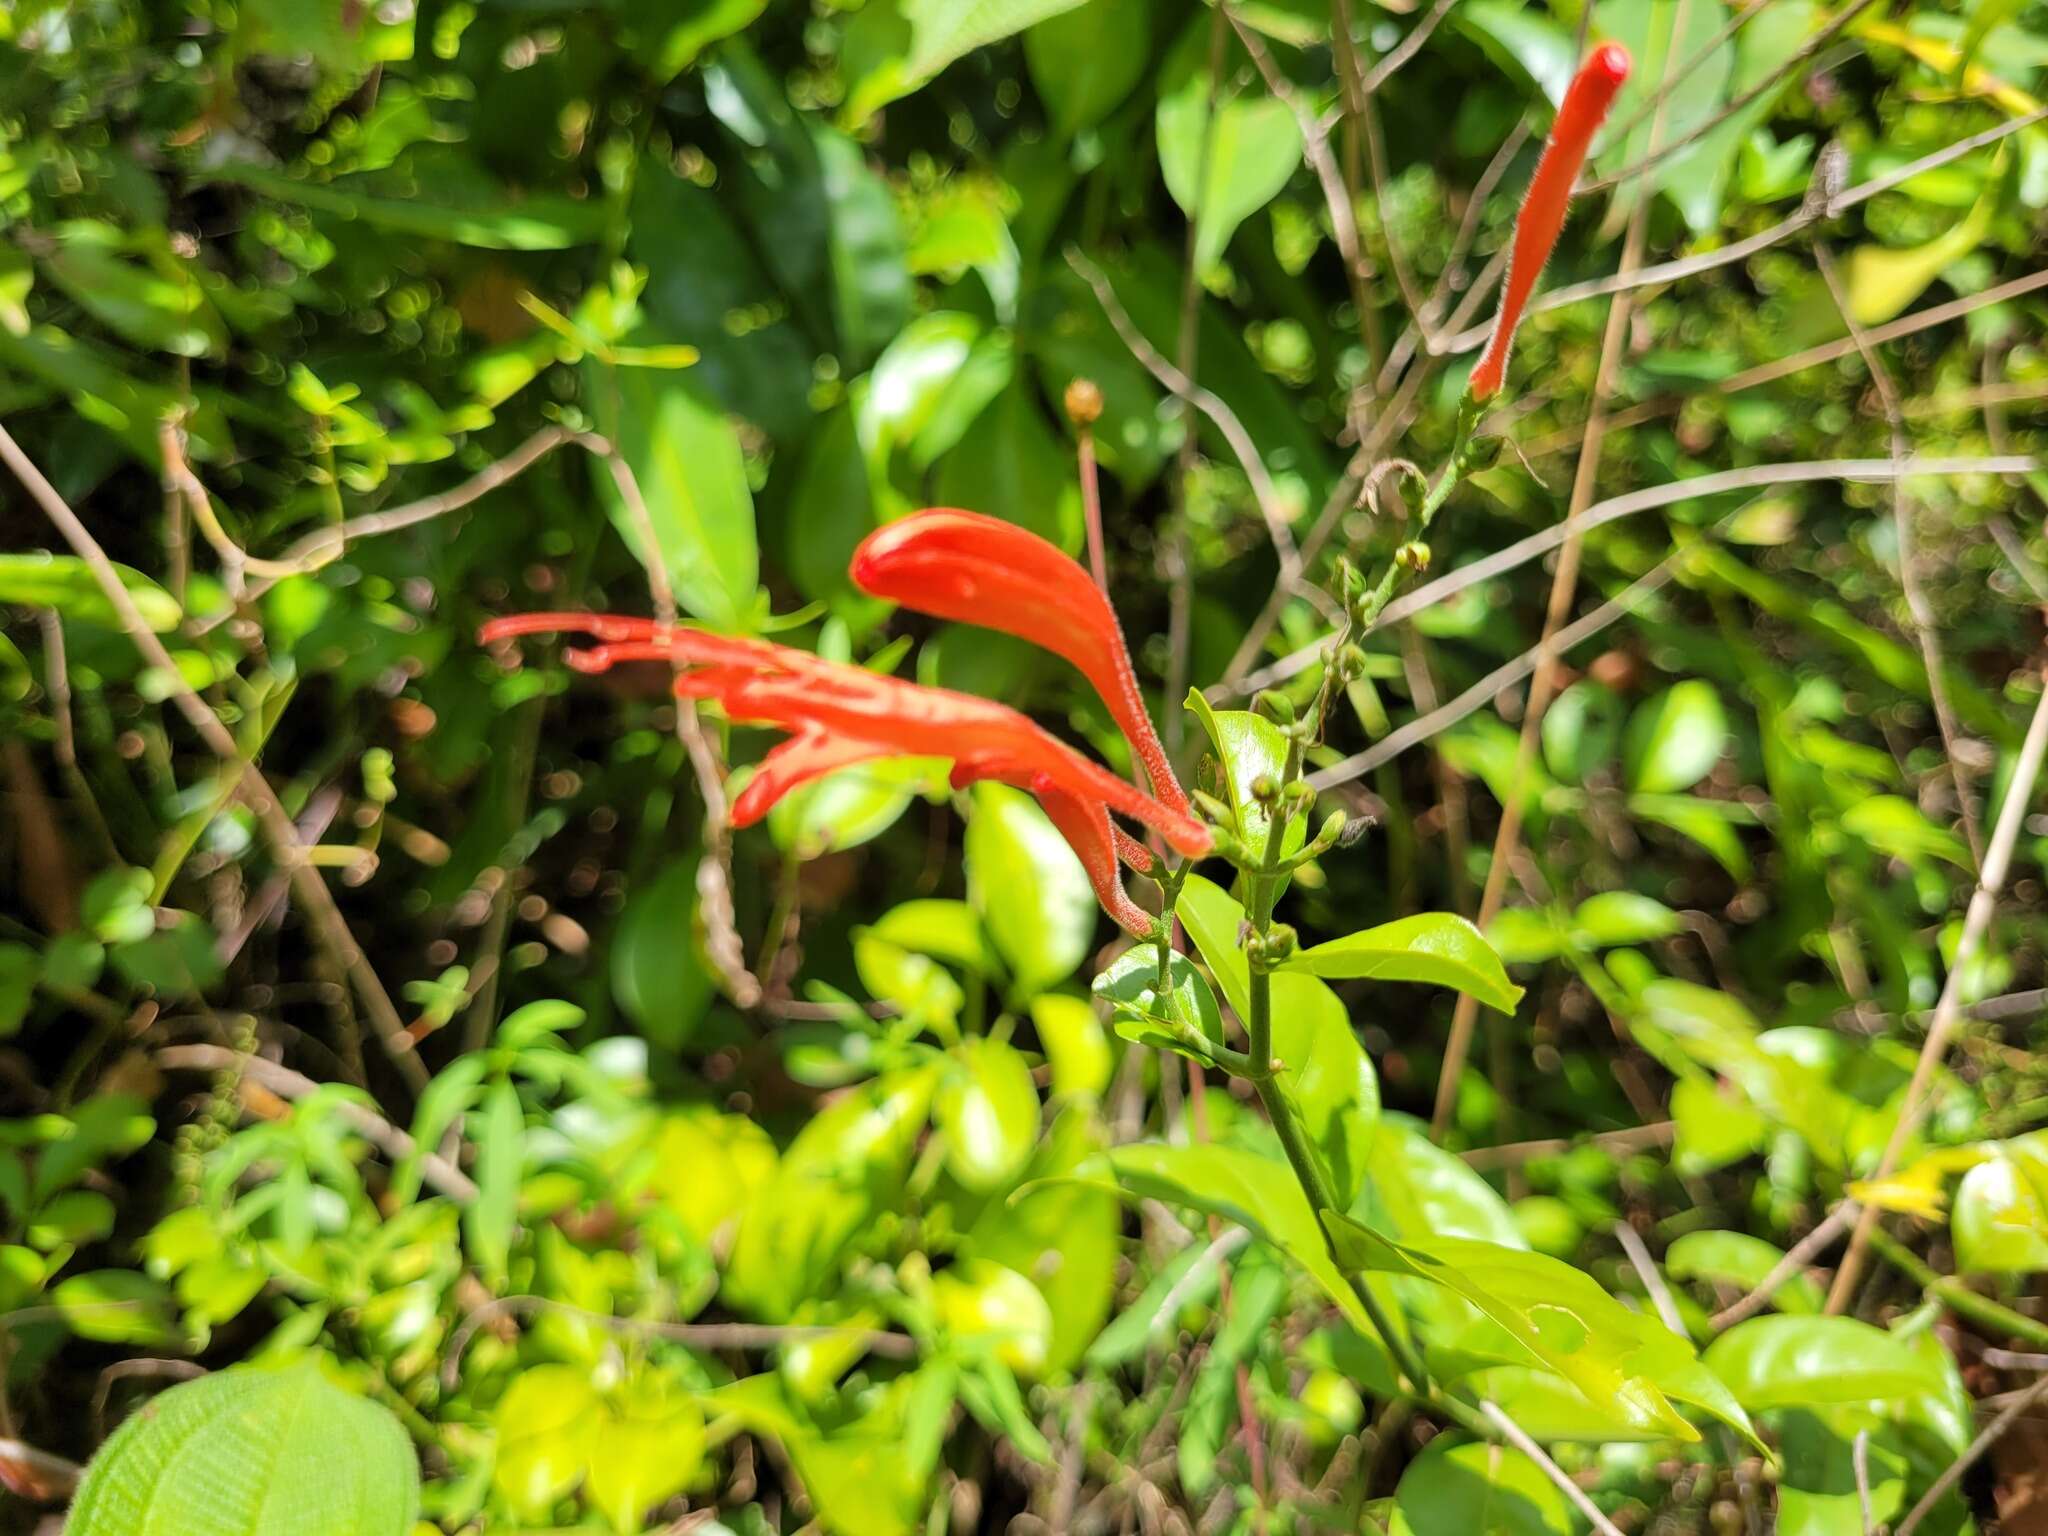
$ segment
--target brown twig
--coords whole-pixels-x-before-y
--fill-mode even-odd
[[[1936,1507],[1956,1486],[1971,1467],[2026,1413],[2037,1403],[2048,1397],[2048,1376],[2044,1376],[2019,1394],[1978,1434],[1958,1457],[1933,1482],[1898,1527],[1895,1536],[1910,1536]]]
[[[345,971],[370,1014],[387,1055],[415,1093],[429,1081],[388,994],[349,929],[318,869],[307,861],[292,824],[263,773],[241,758],[232,734],[179,671],[173,658],[143,616],[97,540],[4,427],[0,427],[0,456],[75,551],[86,562],[133,643],[167,681],[173,703],[203,741],[224,763],[239,764],[244,794],[272,842],[279,860],[289,871],[317,938],[339,969]]]
[[[296,1071],[262,1057],[219,1046],[196,1044],[164,1047],[155,1052],[156,1063],[168,1070],[223,1072],[246,1078],[278,1097],[292,1102],[311,1096],[326,1086]],[[479,1192],[473,1181],[451,1162],[430,1151],[422,1152],[408,1133],[352,1098],[337,1099],[337,1114],[395,1163],[419,1155],[423,1181],[459,1204],[471,1203]]]
[[[1775,1263],[1759,1283],[1740,1299],[1714,1314],[1710,1322],[1716,1334],[1760,1312],[1783,1285],[1808,1267],[1819,1253],[1840,1236],[1857,1214],[1858,1208],[1856,1201],[1845,1199]]]
[[[1670,1144],[1675,1134],[1675,1123],[1668,1121],[1599,1133],[1584,1137],[1543,1139],[1468,1150],[1460,1155],[1469,1167],[1481,1171],[1517,1166],[1536,1159],[1563,1155],[1582,1145],[1591,1145],[1618,1152],[1631,1153]]]

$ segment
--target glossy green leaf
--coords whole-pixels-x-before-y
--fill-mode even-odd
[[[1770,1126],[1758,1109],[1737,1091],[1725,1091],[1714,1082],[1688,1077],[1680,1079],[1672,1089],[1671,1108],[1674,1125],[1673,1167],[1687,1176],[1697,1176],[1714,1171],[1764,1149]]]
[[[1727,717],[1712,684],[1696,679],[1678,683],[1636,708],[1628,723],[1624,754],[1629,788],[1640,793],[1667,794],[1689,789],[1710,772],[1721,756],[1728,739]]]
[[[1369,1317],[1332,1257],[1308,1201],[1288,1165],[1241,1148],[1214,1143],[1175,1145],[1136,1143],[1112,1149],[1109,1158],[1119,1183],[1133,1194],[1219,1216],[1247,1228],[1256,1237],[1277,1247],[1313,1278],[1357,1330],[1373,1333]]]
[[[705,1427],[701,1411],[692,1399],[660,1377],[648,1375],[630,1383],[598,1421],[589,1446],[586,1490],[589,1500],[620,1531],[636,1531],[649,1511],[695,1481],[705,1456]]]
[[[49,1299],[70,1332],[83,1339],[132,1345],[165,1346],[176,1340],[166,1288],[149,1276],[128,1270],[104,1269],[69,1275],[50,1290]]]
[[[390,1412],[331,1383],[310,1361],[284,1370],[237,1367],[173,1386],[125,1419],[90,1463],[65,1527],[76,1536],[131,1536],[137,1532],[217,1532],[221,1536],[321,1536],[344,1529],[356,1536],[410,1536],[419,1503],[419,1473],[412,1446]]]
[[[1429,1280],[1465,1299],[1500,1326],[1531,1358],[1567,1379],[1592,1402],[1607,1407],[1627,1424],[1690,1441],[1698,1436],[1672,1403],[1692,1405],[1753,1437],[1743,1409],[1701,1364],[1691,1345],[1648,1316],[1623,1307],[1580,1270],[1547,1256],[1478,1240],[1451,1237],[1391,1239],[1344,1215],[1327,1217],[1342,1259],[1353,1267]]]
[[[862,1233],[876,1211],[895,1207],[912,1154],[925,1125],[940,1071],[935,1066],[892,1073],[845,1095],[810,1120],[790,1145],[757,1201],[744,1211],[721,1293],[732,1306],[769,1321],[785,1321],[800,1300],[825,1292],[848,1245]]]
[[[587,1369],[564,1364],[543,1364],[526,1369],[507,1386],[493,1413],[499,1441],[492,1474],[494,1483],[515,1509],[537,1519],[581,1482],[588,1469],[599,1426],[600,1401]]]
[[[964,846],[970,900],[997,952],[1004,957],[1019,996],[1029,996],[1074,974],[1088,954],[1099,922],[1094,894],[1077,856],[1030,796],[1001,784],[983,783],[974,787]]]
[[[1576,944],[1591,949],[1644,944],[1682,932],[1684,925],[1678,914],[1654,898],[1626,890],[1597,894],[1579,905],[1572,917],[1571,937]]]
[[[1971,855],[1959,835],[1932,822],[1912,801],[1898,795],[1872,795],[1857,800],[1841,817],[1842,829],[1884,855],[1912,862],[1932,857],[1968,869]]]
[[[1404,1470],[1394,1496],[1388,1536],[1575,1536],[1580,1522],[1568,1499],[1536,1462],[1513,1447],[1440,1435]]]
[[[783,851],[804,861],[863,845],[890,829],[920,796],[943,793],[948,765],[941,759],[903,757],[856,764],[801,787],[778,801],[767,817],[770,834]]]
[[[609,367],[593,362],[586,364],[600,426],[633,472],[675,599],[687,613],[725,631],[740,628],[751,615],[759,572],[753,503],[738,433],[722,409],[684,375],[650,369]],[[605,475],[597,477],[619,534],[644,562],[651,558],[639,517]]]
[[[1507,908],[1500,912],[1485,932],[1486,941],[1504,964],[1534,964],[1554,958],[1564,952],[1569,934],[1560,914],[1548,908]]]
[[[1747,1233],[1717,1230],[1688,1232],[1673,1240],[1666,1252],[1664,1266],[1668,1275],[1676,1280],[1697,1279],[1727,1284],[1746,1294],[1764,1282],[1784,1256],[1780,1248]],[[1794,1273],[1771,1293],[1771,1304],[1787,1314],[1812,1314],[1820,1311],[1823,1299],[1818,1285],[1805,1273]]]
[[[1220,778],[1218,797],[1235,812],[1236,831],[1243,846],[1255,855],[1263,855],[1269,842],[1273,815],[1258,799],[1254,788],[1264,779],[1277,786],[1283,778],[1288,754],[1288,740],[1271,720],[1249,710],[1215,711],[1199,691],[1191,689],[1185,704],[1202,724],[1215,751]],[[1284,831],[1281,852],[1290,853],[1301,847],[1306,837],[1306,818],[1298,815]]]
[[[1751,1318],[1725,1331],[1708,1346],[1704,1362],[1746,1408],[1755,1411],[1820,1404],[1905,1399],[1942,1390],[1941,1374],[1893,1335],[1854,1318],[1780,1315]]]
[[[356,183],[377,178],[348,178],[335,182],[317,182],[294,177],[247,161],[235,160],[212,164],[202,173],[205,179],[235,183],[274,198],[346,220],[357,220],[382,230],[488,249],[531,251],[566,249],[596,240],[603,227],[605,209],[602,202],[542,194],[492,205],[481,201],[464,207],[438,203],[432,197],[392,196]]]
[[[1135,1042],[1187,1054],[1205,1063],[1214,1064],[1204,1046],[1223,1042],[1224,1028],[1213,992],[1205,979],[1184,954],[1173,952],[1168,964],[1169,996],[1159,996],[1157,951],[1148,946],[1132,946],[1093,980],[1094,993],[1112,1004],[1114,1025],[1120,1035]]]
[[[1055,129],[1066,136],[1104,120],[1144,78],[1153,60],[1149,6],[1117,4],[1115,0],[1088,0],[1035,23],[1024,35],[1024,52],[1033,84],[1048,106]]]
[[[1284,968],[1329,978],[1425,982],[1467,992],[1489,1007],[1512,1013],[1524,990],[1509,980],[1498,956],[1471,921],[1452,914],[1434,913],[1405,918],[1306,949],[1289,960]]]
[[[880,938],[872,929],[861,929],[854,934],[854,961],[863,987],[876,1000],[890,1004],[916,1027],[938,1027],[949,1036],[966,997],[960,984],[945,967],[927,956]]]
[[[1040,1104],[1030,1069],[1019,1052],[1000,1040],[977,1038],[964,1041],[953,1054],[952,1068],[939,1087],[933,1106],[933,1120],[945,1138],[948,1170],[968,1189],[983,1193],[1010,1183],[1029,1160],[1039,1132]]]
[[[1302,160],[1301,132],[1288,106],[1256,85],[1229,93],[1214,91],[1207,66],[1209,23],[1206,17],[1192,21],[1163,66],[1155,124],[1161,173],[1169,191],[1184,213],[1196,220],[1195,264],[1203,272],[1215,266],[1239,225],[1281,192]],[[1219,98],[1212,116],[1212,94]]]
[[[876,109],[919,88],[947,66],[973,50],[1015,34],[1078,4],[1081,0],[884,0],[848,40],[849,74],[853,80],[842,115],[853,124],[864,120]]]
[[[2003,177],[1988,177],[1983,192],[1965,217],[1940,235],[1925,243],[1902,249],[1864,243],[1849,252],[1846,274],[1850,314],[1863,327],[1882,323],[1903,313],[1944,271],[1978,249],[1989,231],[1998,202]]]
[[[23,553],[0,553],[0,602],[52,609],[68,619],[119,629],[124,622],[102,590],[90,567],[79,557],[32,551]],[[171,595],[141,573],[117,564],[115,569],[140,615],[153,631],[164,633],[175,629],[183,618],[182,610]]]

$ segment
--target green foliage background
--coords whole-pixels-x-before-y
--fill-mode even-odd
[[[688,617],[1008,700],[1122,765],[1125,746],[1078,676],[1001,635],[901,618],[847,584],[846,555],[880,522],[930,503],[994,512],[1079,552],[1085,504],[1067,386],[1092,379],[1112,596],[1189,780],[1241,805],[1273,744],[1226,681],[1314,646],[1329,622],[1307,595],[1277,601],[1279,523],[1325,582],[1339,553],[1376,572],[1401,540],[1412,484],[1381,461],[1441,464],[1517,201],[1584,31],[1631,46],[1637,68],[1590,174],[1649,168],[1582,198],[1545,290],[1646,266],[1599,391],[1611,294],[1553,305],[1528,324],[1490,430],[1513,445],[1454,493],[1418,587],[1628,492],[1720,478],[1588,533],[1577,615],[1620,606],[1572,650],[1530,773],[1516,771],[1521,680],[1362,775],[1343,765],[1534,646],[1550,582],[1528,552],[1378,630],[1311,767],[1369,835],[1297,872],[1282,908],[1307,954],[1275,987],[1305,1120],[1343,1185],[1337,1251],[1395,1306],[1461,1402],[1494,1401],[1636,1527],[1861,1531],[1860,1443],[1874,1519],[1896,1525],[1976,1432],[1971,1399],[2025,1383],[1983,1353],[2048,1340],[2030,1285],[2048,1263],[2042,981],[2048,823],[2030,809],[1925,1134],[1882,1188],[1879,1264],[1839,1318],[1800,1268],[1751,1323],[1710,1324],[1872,1170],[1891,1132],[2042,677],[2041,403],[2048,14],[2036,0],[1884,6],[1694,0],[1448,0],[1432,9],[1248,0],[1226,17],[1192,0],[558,3],[38,0],[0,18],[0,416],[113,558],[180,676],[149,667],[87,569],[9,478],[0,569],[0,743],[10,895],[0,916],[0,1429],[47,1459],[0,1458],[0,1520],[29,1530],[118,1420],[73,1530],[188,1530],[193,1496],[246,1531],[404,1532],[416,1516],[384,1405],[420,1457],[419,1518],[442,1530],[766,1530],[1201,1529],[1573,1530],[1585,1519],[1535,1461],[1408,1401],[1246,1097],[1186,1076],[1166,1015],[1221,1041],[1245,986],[1232,894],[1198,878],[1179,900],[1191,954],[1163,1004],[1137,952],[1119,961],[1072,858],[1025,798],[910,761],[839,776],[729,840],[714,824],[660,680],[571,681],[542,648],[519,670],[474,643],[480,620],[533,607],[648,611],[665,589]],[[193,687],[277,791],[378,983],[366,986],[220,761],[170,702]],[[1527,822],[1493,946],[1423,965],[1431,910],[1475,913],[1502,804]],[[195,1493],[153,1463],[166,1424],[223,1464],[276,1455],[271,1482]],[[1427,1134],[1453,997],[1491,1004],[1440,1137]],[[1925,1524],[1965,1530],[2013,1484],[1999,1450]],[[1645,1238],[1701,1359],[1666,1333],[1617,1223]],[[1901,483],[1771,467],[1911,454],[1945,463]],[[375,1479],[287,1432],[298,1412],[347,1425]],[[706,722],[727,762],[757,761],[767,737]],[[1312,648],[1277,686],[1302,705],[1321,679]],[[1881,346],[1874,377],[1843,310]]]

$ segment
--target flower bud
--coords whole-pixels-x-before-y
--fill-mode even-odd
[[[1427,544],[1419,541],[1410,541],[1398,547],[1395,553],[1395,561],[1404,570],[1416,573],[1426,571],[1430,565],[1431,551]]]
[[[1064,392],[1063,405],[1069,420],[1076,426],[1083,427],[1091,425],[1101,418],[1104,408],[1104,398],[1098,385],[1090,379],[1079,376],[1069,383]]]
[[[1267,689],[1260,692],[1255,699],[1255,704],[1274,720],[1283,725],[1292,723],[1296,717],[1295,705],[1290,698],[1277,690]]]
[[[1279,781],[1270,773],[1261,773],[1253,779],[1250,788],[1253,798],[1262,805],[1269,805],[1275,801],[1281,792]]]

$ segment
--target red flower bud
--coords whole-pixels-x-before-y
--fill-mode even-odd
[[[1630,72],[1630,58],[1625,48],[1611,42],[1596,49],[1586,60],[1566,91],[1517,220],[1502,304],[1489,343],[1470,380],[1467,393],[1474,402],[1485,402],[1500,389],[1514,336],[1537,281],[1554,248],[1565,221],[1572,188],[1583,165],[1590,144]]]
[[[1090,680],[1141,762],[1156,798],[1183,815],[1189,808],[1149,718],[1117,616],[1087,571],[1048,541],[1010,522],[969,511],[935,508],[910,514],[870,534],[855,552],[848,571],[861,589],[931,616],[1011,633],[1067,659]]]

